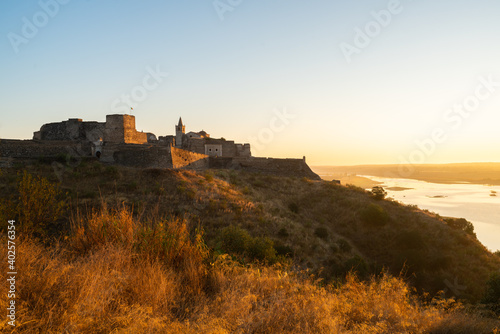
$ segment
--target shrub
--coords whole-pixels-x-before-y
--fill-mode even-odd
[[[249,246],[252,242],[252,238],[247,231],[236,226],[231,225],[223,229],[220,236],[221,246],[222,250],[226,252],[243,253],[247,250]]]
[[[289,235],[289,233],[286,228],[282,227],[284,228],[281,228],[278,232],[278,236],[284,238],[288,237]]]
[[[24,171],[22,176],[18,184],[19,198],[19,202],[17,206],[17,212],[21,227],[27,231],[32,232],[38,235],[46,235],[49,229],[55,227],[55,223],[62,215],[66,205],[64,200],[61,201],[62,193],[58,186],[50,183],[47,179],[40,177],[36,177]]]
[[[389,221],[389,216],[385,210],[381,206],[371,203],[366,208],[361,211],[361,217],[362,221],[369,225],[375,226],[379,227],[384,225]]]
[[[328,237],[328,230],[324,227],[319,227],[315,229],[314,234],[318,237],[324,240],[326,240]]]
[[[297,214],[299,213],[299,207],[297,203],[295,202],[293,202],[288,205],[289,210],[294,213]]]
[[[344,267],[346,272],[350,272],[349,271],[357,273],[359,277],[366,277],[369,273],[369,267],[363,258],[362,258],[357,255],[349,259],[344,263]]]
[[[381,200],[385,198],[387,194],[387,192],[382,188],[384,187],[378,186],[374,186],[372,189],[371,193],[374,198],[378,200]]]
[[[274,245],[274,249],[276,250],[276,254],[279,256],[283,256],[288,257],[293,255],[293,248],[290,247],[290,246],[283,244],[280,242],[276,242]]]
[[[220,237],[220,247],[222,251],[230,253],[235,253],[248,256],[250,259],[255,260],[264,261],[270,263],[276,262],[276,252],[273,241],[271,239],[258,237],[253,239],[246,230],[236,226],[228,226],[222,230]]]
[[[446,218],[445,221],[447,225],[454,229],[463,231],[466,233],[475,237],[476,235],[474,232],[474,227],[472,223],[463,218],[455,219],[457,218]]]
[[[492,304],[496,304],[499,308],[500,306],[500,272],[494,272],[490,277],[487,283],[487,290],[484,298],[483,299],[483,303]]]
[[[214,178],[213,174],[207,171],[204,176],[206,181],[210,183],[211,182],[212,182]]]
[[[276,251],[273,246],[273,242],[269,238],[265,238],[257,237],[252,242],[249,247],[248,252],[251,258],[261,261],[272,263],[276,262]]]
[[[206,252],[201,232],[197,231],[194,242],[191,240],[186,222],[178,219],[168,221],[159,219],[152,222],[139,222],[133,215],[132,211],[125,207],[117,209],[108,209],[105,204],[101,209],[94,211],[86,217],[78,216],[72,220],[71,244],[73,249],[81,253],[99,249],[111,244],[118,245],[122,248],[143,255],[147,255],[152,259],[163,259],[167,264],[177,267],[190,258],[200,262]]]
[[[339,239],[338,241],[338,245],[341,251],[346,253],[351,251],[352,249],[352,247],[348,241],[344,239]]]

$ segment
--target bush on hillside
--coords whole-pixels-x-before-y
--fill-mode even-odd
[[[487,283],[487,290],[485,296],[483,300],[483,303],[489,304],[493,304],[497,305],[499,312],[500,310],[500,272],[494,272],[490,277],[490,278]]]
[[[380,200],[384,199],[386,197],[387,193],[384,189],[383,187],[379,186],[374,186],[371,191],[372,195],[375,199]]]
[[[276,252],[273,241],[266,237],[262,238],[260,237],[252,238],[246,230],[236,226],[228,226],[221,231],[220,240],[220,248],[224,252],[248,256],[250,259],[272,263],[276,262]]]
[[[324,227],[319,227],[315,229],[314,234],[318,237],[324,240],[326,240],[328,237],[328,230]]]
[[[365,260],[356,254],[355,256],[347,260],[344,264],[344,272],[348,273],[349,272],[356,273],[358,277],[363,278],[367,278],[369,274],[369,267]]]
[[[248,249],[248,252],[251,258],[256,260],[265,262],[272,263],[276,262],[276,251],[273,246],[274,246],[273,241],[268,238],[257,237],[253,239]]]
[[[221,231],[220,239],[221,243],[221,247],[223,251],[233,253],[244,253],[252,242],[252,238],[247,231],[237,226],[232,226],[232,225],[225,228]]]
[[[57,221],[63,214],[66,204],[62,198],[63,194],[57,185],[52,184],[45,178],[38,176],[36,177],[24,171],[18,183],[19,201],[17,207],[17,214],[21,228],[28,232],[32,232],[38,235],[46,235],[49,229],[53,229]]]
[[[381,206],[371,203],[365,208],[361,212],[361,217],[362,221],[369,225],[379,227],[385,225],[389,220],[389,216],[385,210]]]
[[[476,237],[476,235],[474,231],[474,227],[472,223],[463,218],[446,218],[445,221],[447,225],[454,229],[463,231],[472,236]]]
[[[297,203],[295,202],[293,202],[289,204],[288,207],[291,212],[297,214],[299,213],[299,207]]]
[[[346,253],[350,252],[352,249],[352,245],[345,239],[339,239],[338,242],[339,249],[343,252]]]

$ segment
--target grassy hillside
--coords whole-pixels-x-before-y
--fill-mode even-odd
[[[113,329],[128,332],[168,328],[173,332],[372,332],[458,332],[459,328],[468,328],[468,332],[487,333],[496,325],[494,321],[471,316],[451,302],[427,304],[434,296],[455,297],[474,304],[487,295],[488,279],[500,266],[500,256],[491,253],[478,242],[467,224],[443,220],[434,214],[393,202],[376,199],[361,189],[341,186],[329,182],[220,170],[199,173],[156,169],[142,170],[101,165],[93,160],[76,165],[42,163],[26,168],[29,174],[42,176],[60,187],[49,200],[41,178],[23,176],[19,169],[4,169],[0,178],[1,210],[2,222],[15,216],[26,231],[19,251],[19,265],[25,268],[19,283],[24,289],[21,297],[25,312],[19,317],[32,322],[18,331],[61,332],[65,327],[84,332],[108,332]],[[33,215],[37,197],[45,209]],[[346,275],[353,270],[359,279]],[[28,191],[38,196],[22,197]],[[410,293],[415,286],[419,297]]]

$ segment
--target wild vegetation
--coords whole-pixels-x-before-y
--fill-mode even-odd
[[[18,280],[18,324],[13,333],[108,332],[223,333],[236,332],[253,333],[494,333],[500,328],[498,320],[500,256],[491,253],[476,240],[471,225],[463,221],[446,221],[434,214],[379,198],[358,188],[341,186],[327,182],[223,170],[201,172],[152,169],[142,170],[105,166],[94,161],[52,164],[43,160],[37,165],[3,171],[0,177],[0,214],[3,225],[7,219],[16,218],[18,232],[17,267],[22,268]],[[6,302],[6,285],[0,287],[2,303]],[[0,265],[3,274],[8,270],[4,260]],[[5,322],[1,331],[13,330]],[[6,248],[2,247],[2,258],[6,259]]]

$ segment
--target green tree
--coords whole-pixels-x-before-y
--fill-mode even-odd
[[[384,187],[378,186],[374,186],[371,192],[374,198],[378,200],[381,200],[385,198],[387,194],[387,192],[382,188]]]
[[[494,272],[490,277],[490,278],[487,283],[487,290],[485,296],[483,300],[483,303],[490,304],[495,304],[499,306],[500,308],[500,272]]]

